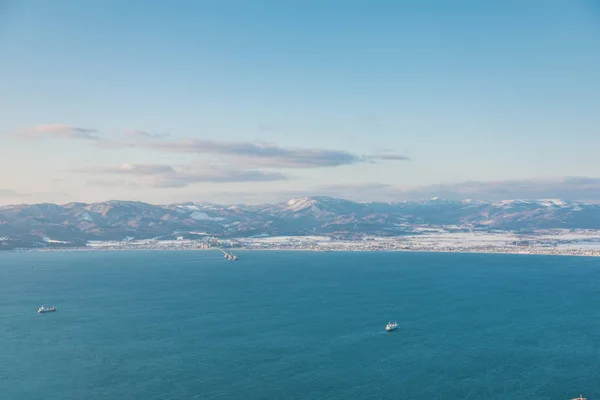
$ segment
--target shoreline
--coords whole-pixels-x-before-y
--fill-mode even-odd
[[[187,238],[180,236],[175,239],[163,239],[159,238],[137,239],[129,237],[124,240],[97,240],[77,243],[53,242],[49,239],[42,242],[18,243],[24,247],[0,250],[18,252],[76,252],[99,251],[189,251],[212,250],[223,252],[254,251],[346,252],[409,252],[432,253],[493,254],[600,257],[600,230],[566,230],[547,230],[523,233],[515,232],[435,232],[424,234],[404,236],[385,236],[335,237],[314,235],[294,236],[271,236],[228,238],[205,237],[201,238]]]
[[[256,248],[240,247],[234,249],[228,248],[227,251],[238,252],[262,252],[275,251],[290,252],[337,253],[344,252],[349,253],[353,252],[370,253],[444,253],[475,254],[516,255],[578,257],[589,257],[591,258],[600,257],[600,252],[592,252],[578,251],[574,249],[570,250],[559,250],[555,252],[545,251],[520,251],[509,249],[485,250],[479,249],[465,250],[467,249],[458,250],[446,249],[442,248],[438,249],[423,248],[407,249],[335,249],[317,250],[310,248]],[[129,247],[125,248],[111,247],[102,248],[92,247],[71,247],[69,248],[47,248],[25,249],[15,249],[0,251],[0,255],[4,252],[9,253],[40,252],[93,252],[126,251],[204,251],[210,251],[219,252],[218,248],[141,248]]]

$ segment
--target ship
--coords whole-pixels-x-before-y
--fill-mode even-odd
[[[398,326],[397,322],[388,322],[385,329],[389,332],[396,330]]]
[[[54,312],[56,311],[56,307],[54,306],[47,308],[43,305],[38,309],[38,313],[40,314],[45,313]]]

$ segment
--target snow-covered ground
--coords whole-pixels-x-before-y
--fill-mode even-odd
[[[561,232],[553,231],[546,233],[529,234],[525,235],[511,232],[459,232],[455,233],[443,232],[428,232],[423,229],[422,234],[393,237],[381,237],[369,236],[359,240],[333,240],[329,237],[317,236],[295,236],[259,237],[239,239],[241,245],[251,248],[264,248],[268,247],[279,248],[323,248],[350,249],[405,248],[434,250],[439,249],[456,250],[461,249],[466,250],[470,249],[493,248],[503,249],[533,247],[539,248],[550,247],[558,250],[563,249],[600,250],[600,231],[578,232]]]
[[[600,241],[597,241],[593,242],[575,242],[571,243],[559,244],[557,247],[561,249],[578,249],[594,251],[600,251]]]
[[[575,231],[563,230],[550,230],[524,234],[505,232],[425,232],[413,235],[389,237],[366,236],[359,239],[348,239],[342,240],[324,236],[289,236],[219,239],[196,232],[197,236],[193,239],[184,239],[182,235],[176,240],[163,240],[159,238],[139,240],[132,238],[120,241],[88,241],[86,250],[170,250],[230,248],[237,249],[241,248],[261,250],[300,250],[323,251],[419,251],[512,253],[527,254],[583,255],[600,256],[600,231],[584,230]],[[47,243],[61,242],[46,238]]]
[[[44,240],[43,241],[47,243],[62,244],[67,244],[71,242],[56,240],[46,237],[42,239]]]
[[[507,245],[519,240],[517,236],[507,233],[502,234],[488,233],[464,232],[466,233],[443,233],[429,234],[414,236],[405,236],[406,240],[413,243],[449,245],[464,245],[468,246],[479,245]]]
[[[259,243],[268,243],[272,244],[279,243],[292,243],[323,242],[330,242],[332,238],[324,236],[277,236],[275,237],[258,237],[243,239],[244,242]]]
[[[190,214],[190,218],[199,221],[207,220],[212,221],[221,221],[225,220],[225,218],[219,217],[211,217],[206,213],[198,211],[195,211]]]

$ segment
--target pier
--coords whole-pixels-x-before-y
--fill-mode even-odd
[[[237,261],[238,259],[238,257],[229,252],[226,251],[218,247],[216,248],[223,253],[224,257],[225,258],[231,261]]]

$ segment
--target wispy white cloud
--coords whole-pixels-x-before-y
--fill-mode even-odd
[[[376,160],[383,161],[408,161],[411,159],[408,157],[403,155],[395,154],[376,154],[378,155],[374,155],[366,156],[366,159],[373,160],[378,161]]]
[[[160,188],[182,188],[192,184],[201,183],[222,183],[245,182],[267,182],[285,180],[290,179],[283,174],[253,170],[237,170],[225,168],[194,166],[187,166],[176,169],[172,165],[158,164],[123,164],[119,166],[89,166],[72,170],[79,173],[99,175],[127,175],[140,178],[136,183],[141,186]],[[108,180],[88,180],[91,185],[108,186]],[[119,184],[130,185],[130,181],[118,180]]]
[[[139,175],[153,175],[170,173],[175,171],[172,166],[161,164],[131,164],[125,163],[118,166],[90,166],[74,169],[72,170],[75,172],[91,174],[116,174]]]
[[[44,125],[40,125],[34,126],[16,133],[17,138],[32,140],[50,138],[72,139],[85,140],[100,140],[100,137],[96,134],[98,133],[97,129],[77,127],[64,124],[48,124]]]
[[[404,156],[388,154],[369,156],[361,156],[342,150],[332,150],[308,148],[286,148],[275,144],[255,142],[234,142],[193,139],[188,139],[175,142],[155,142],[144,144],[145,147],[167,152],[206,154],[217,154],[235,158],[238,163],[251,167],[274,168],[304,168],[333,167],[361,163],[376,160],[408,160]]]
[[[248,159],[254,165],[277,167],[305,167],[334,166],[359,162],[359,157],[344,151],[312,149],[288,149],[274,144],[264,143],[238,142],[192,139],[175,142],[150,143],[148,146],[157,150],[171,152],[209,154],[219,154]]]
[[[285,175],[279,173],[250,170],[211,169],[207,170],[194,172],[178,172],[157,176],[152,183],[152,187],[163,188],[178,188],[185,187],[191,184],[200,183],[227,183],[250,182],[269,182],[280,181],[290,179]]]
[[[90,142],[95,147],[103,149],[114,149],[131,148],[135,146],[134,143],[118,140],[114,140],[100,136],[98,129],[76,127],[64,124],[46,124],[31,127],[14,133],[13,136],[19,139],[31,141],[49,139],[78,140]]]
[[[92,179],[91,179],[86,181],[90,186],[108,187],[131,187],[135,188],[140,186],[137,182],[130,180],[117,179],[117,180]]]
[[[143,130],[131,129],[125,132],[132,140],[116,140],[99,136],[96,129],[83,128],[62,124],[37,125],[20,132],[16,135],[23,139],[33,139],[54,138],[85,140],[92,141],[94,147],[105,149],[120,149],[133,148],[159,151],[171,153],[208,154],[221,156],[234,164],[248,168],[308,168],[335,167],[369,162],[392,161],[405,161],[409,158],[403,155],[391,154],[359,155],[343,150],[334,150],[314,148],[300,148],[284,147],[277,144],[261,142],[242,142],[211,140],[207,139],[159,140],[168,138],[170,135],[166,133],[152,133]]]
[[[170,133],[151,133],[147,131],[135,129],[129,129],[124,132],[129,136],[134,138],[145,139],[158,139],[170,137]]]

